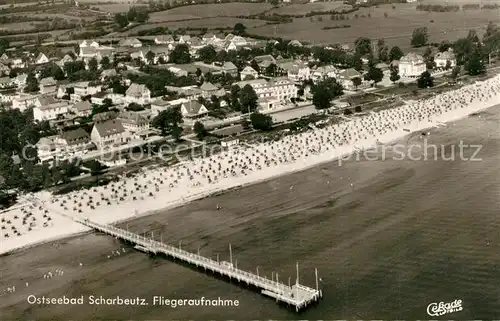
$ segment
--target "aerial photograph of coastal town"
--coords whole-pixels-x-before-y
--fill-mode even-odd
[[[500,0],[0,0],[0,321],[31,320],[487,320],[500,319]]]

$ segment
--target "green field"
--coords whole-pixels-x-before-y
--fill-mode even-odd
[[[179,20],[204,18],[223,17],[245,16],[258,14],[266,11],[272,8],[270,4],[260,3],[227,3],[223,4],[208,4],[184,6],[165,11],[157,12],[150,14],[150,18],[149,22],[153,23],[156,22],[163,22]]]
[[[474,10],[456,13],[450,12],[441,13],[417,11],[414,4],[398,4],[394,10],[391,5],[382,5],[378,7],[364,8],[354,13],[349,14],[350,20],[346,21],[331,21],[329,15],[322,16],[322,21],[318,21],[318,16],[312,17],[313,21],[308,18],[295,18],[293,23],[274,25],[268,25],[248,29],[249,33],[261,35],[272,35],[288,39],[296,39],[314,44],[353,43],[355,39],[362,36],[374,39],[384,38],[389,45],[400,45],[404,51],[409,49],[411,36],[414,29],[420,27],[428,27],[430,42],[439,42],[443,40],[454,40],[467,34],[469,29],[483,29],[489,21],[500,23],[500,10]],[[326,30],[321,28],[348,23],[352,28]],[[384,17],[384,13],[388,13],[388,18]],[[355,18],[356,13],[360,18]],[[360,17],[365,14],[365,18]],[[371,18],[367,17],[370,13]]]
[[[318,12],[326,12],[334,10],[340,11],[341,10],[348,10],[352,8],[352,6],[343,4],[343,1],[337,1],[333,2],[322,2],[299,4],[285,5],[278,8],[275,8],[269,11],[269,15],[274,13],[284,15],[293,15],[306,14],[313,11]]]

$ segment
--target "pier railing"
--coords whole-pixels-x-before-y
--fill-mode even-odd
[[[322,295],[321,290],[318,289],[317,272],[316,275],[316,289],[310,288],[299,284],[297,274],[297,282],[293,285],[289,285],[279,282],[278,277],[274,280],[239,269],[228,262],[221,262],[154,240],[114,226],[101,224],[84,219],[76,221],[91,228],[101,232],[130,242],[136,245],[138,249],[155,254],[163,254],[171,257],[222,275],[261,289],[262,294],[275,298],[277,302],[279,301],[295,307],[297,311],[320,299]]]

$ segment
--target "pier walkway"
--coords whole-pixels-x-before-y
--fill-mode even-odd
[[[299,284],[298,271],[298,264],[297,267],[297,277],[296,284],[291,286],[279,282],[277,274],[275,281],[237,268],[233,266],[232,262],[221,262],[210,259],[152,239],[109,225],[105,225],[90,221],[87,219],[77,219],[78,222],[95,230],[135,244],[136,249],[154,254],[162,254],[219,274],[246,284],[254,286],[260,289],[262,294],[274,298],[277,302],[281,302],[294,307],[298,311],[305,308],[312,303],[319,300],[322,296],[322,292],[318,287],[318,278],[316,269],[316,289],[310,288]]]

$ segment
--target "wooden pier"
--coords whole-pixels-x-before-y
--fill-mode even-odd
[[[299,284],[299,272],[297,263],[297,276],[295,285],[287,285],[279,282],[278,275],[276,272],[276,280],[270,280],[259,275],[257,269],[257,275],[237,268],[237,266],[233,266],[231,247],[230,248],[230,262],[221,262],[210,259],[155,240],[109,225],[98,224],[87,219],[78,220],[78,222],[98,231],[135,244],[137,250],[153,254],[162,254],[210,271],[248,285],[251,285],[260,289],[262,294],[274,298],[277,302],[281,302],[293,307],[298,311],[307,307],[312,303],[318,301],[322,296],[322,292],[319,288],[317,269],[316,272],[316,289],[310,288]]]

